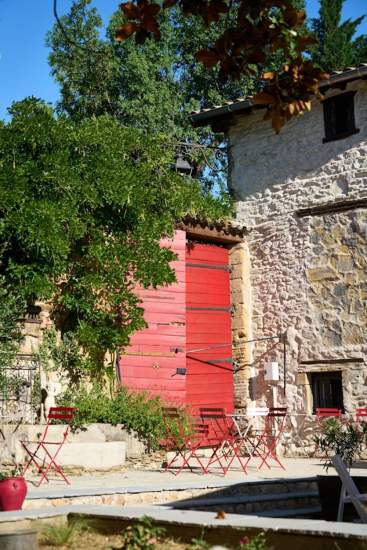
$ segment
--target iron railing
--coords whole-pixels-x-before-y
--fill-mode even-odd
[[[7,361],[2,358],[2,365],[0,365],[0,415],[1,423],[15,423],[19,422],[28,423],[34,423],[39,413],[38,409],[41,403],[40,392],[40,367],[39,362],[32,354],[18,354],[15,360],[9,361],[9,366],[7,366]]]

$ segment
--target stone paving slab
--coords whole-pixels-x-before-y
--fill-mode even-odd
[[[128,493],[139,493],[159,491],[168,491],[195,489],[214,489],[237,483],[247,483],[263,481],[272,481],[286,479],[313,478],[318,475],[335,475],[335,470],[331,467],[327,472],[318,458],[314,459],[282,459],[286,468],[285,472],[278,466],[271,469],[257,470],[256,463],[251,462],[247,476],[241,470],[231,470],[225,475],[213,473],[205,475],[184,471],[179,476],[175,476],[170,472],[165,472],[161,470],[141,470],[133,469],[124,471],[120,473],[88,473],[78,476],[69,476],[72,485],[67,485],[61,480],[52,480],[48,483],[43,483],[40,488],[34,487],[29,481],[27,499],[58,498],[88,495]],[[364,468],[353,468],[351,472],[354,475],[367,476],[367,463],[363,463]]]

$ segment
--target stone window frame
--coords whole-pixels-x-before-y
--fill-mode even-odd
[[[310,381],[310,386],[312,394],[312,404],[313,414],[316,414],[316,409],[319,408],[329,407],[338,408],[344,412],[345,407],[344,406],[343,383],[343,371],[340,369],[329,369],[326,371],[316,371],[308,374]],[[322,403],[322,396],[318,395],[319,391],[319,384],[322,383],[322,378],[328,378],[332,378],[339,379],[340,385],[340,394],[337,399],[340,403],[339,404],[333,403]],[[320,400],[317,403],[317,397]],[[339,394],[339,390],[337,393]]]
[[[296,373],[296,385],[304,388],[304,413],[308,415],[313,415],[313,397],[311,385],[311,374],[316,373],[341,371],[342,380],[343,402],[345,411],[352,411],[357,405],[351,402],[351,368],[356,369],[363,372],[365,368],[365,362],[363,358],[359,357],[350,357],[344,358],[327,360],[323,359],[316,361],[301,361]]]
[[[323,139],[323,143],[344,139],[361,131],[356,127],[355,116],[354,97],[357,91],[349,91],[344,93],[327,98],[322,102],[323,106],[324,120],[325,136]],[[344,131],[338,131],[337,127],[338,123],[337,117],[341,113],[344,118],[345,117],[344,121],[346,128]]]

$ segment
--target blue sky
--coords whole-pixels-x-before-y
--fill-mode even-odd
[[[19,100],[28,95],[33,95],[51,102],[57,101],[58,89],[51,76],[47,61],[48,51],[44,44],[46,32],[53,26],[52,0],[0,0],[0,118],[5,118],[7,107],[15,100]],[[346,0],[344,14],[345,18],[358,16],[367,12],[367,5],[366,0]],[[119,0],[93,0],[93,4],[97,7],[106,22],[119,3]],[[307,0],[308,16],[313,17],[317,16],[318,10],[318,0]],[[59,10],[61,15],[70,9],[72,0],[59,0]],[[367,17],[360,28],[360,32],[367,32]]]

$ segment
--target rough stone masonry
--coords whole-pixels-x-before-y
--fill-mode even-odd
[[[229,186],[237,202],[237,220],[253,229],[249,236],[250,260],[252,337],[257,339],[286,332],[288,353],[285,398],[282,379],[278,384],[263,381],[264,360],[283,360],[281,350],[277,345],[261,359],[261,355],[273,346],[270,342],[254,344],[252,375],[256,377],[256,404],[286,404],[294,416],[292,421],[302,440],[306,429],[311,436],[312,430],[307,421],[307,415],[312,414],[315,403],[314,379],[317,373],[341,373],[343,404],[346,412],[353,413],[357,407],[367,407],[367,208],[361,199],[367,198],[367,87],[364,81],[359,80],[348,84],[347,91],[354,91],[355,123],[359,132],[342,139],[325,143],[323,104],[315,100],[310,113],[290,121],[279,135],[275,135],[268,122],[262,122],[263,110],[252,111],[248,114],[237,115],[228,132],[230,159]],[[300,214],[304,208],[329,205],[320,213]],[[332,207],[342,201],[352,205],[340,213]],[[325,97],[344,93],[339,89],[331,89]]]

